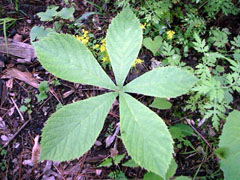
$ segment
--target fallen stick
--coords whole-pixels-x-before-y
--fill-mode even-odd
[[[22,63],[31,63],[31,59],[35,58],[36,56],[36,54],[32,45],[26,43],[14,41],[13,39],[8,39],[8,54],[14,56],[18,58],[17,61],[17,62]],[[0,53],[7,54],[7,50],[6,49],[4,37],[0,37]]]
[[[11,99],[14,105],[17,110],[19,115],[20,115],[21,119],[21,121],[25,121],[24,120],[23,116],[19,109],[17,105],[11,96]]]
[[[21,127],[22,128],[19,128],[15,134],[4,144],[3,148],[6,148],[9,144],[21,131],[30,121],[30,119],[24,123]]]

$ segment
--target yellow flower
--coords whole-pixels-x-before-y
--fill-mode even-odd
[[[76,39],[81,41],[81,37],[77,35],[73,35],[73,37],[77,38]]]
[[[142,24],[141,23],[141,28],[144,29],[145,29],[145,27],[146,23]]]
[[[84,39],[80,41],[82,41],[82,43],[87,44],[88,43],[88,39]]]
[[[103,63],[109,63],[110,61],[109,56],[107,55],[103,57],[102,60]]]
[[[88,31],[84,29],[81,31],[85,34],[88,34]]]
[[[101,40],[101,43],[104,44],[106,43],[106,39],[105,38]]]
[[[100,51],[103,52],[106,50],[106,46],[104,44],[100,46]]]
[[[170,30],[168,31],[167,32],[167,37],[170,41],[173,37],[173,36],[175,33],[175,32]]]
[[[138,58],[139,59],[136,59],[132,65],[132,67],[134,67],[138,64],[142,64],[144,61],[143,60]]]
[[[85,37],[76,35],[75,36],[73,35],[76,39],[80,41],[86,45],[88,43],[89,39],[89,37]]]
[[[97,49],[101,46],[98,44],[97,44],[93,47],[96,49]]]

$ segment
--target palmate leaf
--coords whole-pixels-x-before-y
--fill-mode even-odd
[[[161,176],[161,177],[165,177],[172,158],[173,148],[173,141],[167,127],[161,118],[156,114],[148,108],[135,99],[129,95],[125,93],[120,93],[120,127],[122,140],[126,148],[128,153],[136,163],[140,165],[149,171],[153,172]]]
[[[33,43],[38,59],[41,63],[44,68],[53,74],[58,77],[72,82],[85,84],[92,85],[115,90],[117,88],[101,67],[86,46],[81,42],[72,36],[71,35],[61,34],[54,33],[44,38],[37,42]]]
[[[219,147],[221,150],[222,158],[220,164],[220,168],[223,170],[225,179],[228,180],[240,180],[240,169],[239,171],[240,163],[240,116],[240,112],[235,110],[236,111],[231,112],[228,117],[224,126],[222,134],[220,137]]]
[[[46,125],[43,129],[41,145],[41,160],[51,160],[60,161],[71,160],[79,157],[85,153],[94,143],[102,128],[106,117],[118,93],[107,93],[106,94],[80,101],[64,106],[49,118]]]
[[[133,63],[137,57],[142,43],[142,30],[139,21],[133,13],[129,8],[125,8],[123,11],[114,18],[107,32],[106,42],[106,46],[114,73],[116,81],[119,86],[122,86],[127,75]]]
[[[188,92],[193,86],[197,81],[197,78],[189,72],[179,69],[181,68],[173,67],[162,67],[160,68],[156,68],[146,73],[127,84],[123,89],[126,92],[137,93],[152,96],[164,98],[171,98],[176,97]]]

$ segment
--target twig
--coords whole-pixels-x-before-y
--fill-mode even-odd
[[[9,144],[20,132],[30,121],[30,119],[24,123],[21,127],[22,128],[19,128],[15,134],[8,140],[9,141],[5,143],[3,147],[4,148],[8,146]]]
[[[53,162],[54,169],[55,168],[61,176],[63,180],[66,180],[66,178],[65,178],[63,173],[60,171],[56,165],[55,166]]]
[[[190,120],[186,119],[188,124],[189,124],[194,131],[200,136],[203,140],[210,148],[211,149],[212,149],[210,144],[208,142],[204,137],[204,136],[201,135],[197,130],[191,123]]]
[[[23,116],[19,109],[17,105],[11,96],[10,98],[12,101],[19,114],[21,118],[21,121],[25,121],[24,120]]]

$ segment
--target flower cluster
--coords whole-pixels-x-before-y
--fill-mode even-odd
[[[170,30],[166,32],[167,34],[167,39],[171,40],[172,39],[174,34],[175,34],[175,32],[171,30]]]
[[[88,31],[83,29],[83,31],[82,29],[83,35],[81,36],[75,35],[75,38],[79,40],[86,45],[88,42],[90,38],[88,34],[90,33]]]
[[[110,60],[109,56],[107,52],[106,45],[106,39],[103,39],[99,42],[92,46],[92,48],[90,47],[91,42],[90,44],[88,44],[90,37],[89,38],[89,33],[88,31],[83,29],[82,32],[84,33],[81,36],[77,35],[74,36],[75,38],[79,40],[95,52],[98,56],[99,60],[100,58],[101,64],[102,64],[104,68],[108,65],[110,64]],[[132,69],[134,66],[135,68],[137,64],[142,64],[144,61],[140,59],[136,59],[132,65]]]

